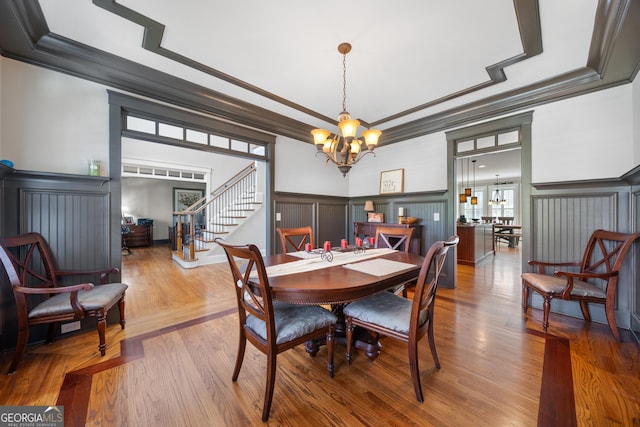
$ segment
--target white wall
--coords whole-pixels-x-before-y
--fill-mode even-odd
[[[634,156],[632,86],[629,84],[537,107],[534,111],[532,130],[532,182],[550,182],[618,177],[629,171],[638,164]]]
[[[444,133],[440,132],[387,146],[381,146],[374,151],[376,156],[368,155],[352,168],[350,175],[349,195],[353,197],[379,194],[380,178],[380,173],[387,170],[404,169],[404,192],[408,193],[447,189],[446,179],[447,175],[447,153],[446,138]]]
[[[349,174],[345,178],[333,163],[326,164],[324,154],[320,153],[316,156],[317,148],[312,144],[285,137],[278,137],[275,147],[275,154],[276,158],[274,180],[275,191],[349,197]]]
[[[1,116],[0,129],[0,138],[5,143],[1,146],[0,158],[13,161],[16,169],[74,174],[88,174],[88,159],[93,158],[102,161],[101,175],[107,175],[108,167],[108,102],[106,87],[94,83],[13,60],[4,58],[1,80],[2,95],[0,101]]]
[[[88,158],[102,159],[103,175],[108,165],[108,103],[106,90],[104,86],[5,58],[2,62],[1,87],[0,158],[12,160],[18,169],[85,174]],[[639,125],[640,83],[634,83],[538,107],[534,109],[532,160],[532,178],[534,182],[545,182],[618,177],[637,165],[640,155]],[[378,194],[380,171],[401,168],[405,168],[405,193],[446,188],[446,141],[443,131],[412,140],[376,149],[376,157],[367,156],[344,178],[334,165],[326,165],[321,156],[315,156],[315,146],[279,136],[276,147],[275,191],[342,196],[353,196]],[[566,167],[569,158],[575,166]]]

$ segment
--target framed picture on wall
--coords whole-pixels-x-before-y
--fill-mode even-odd
[[[395,170],[390,170],[381,172],[380,179],[380,194],[384,194],[403,193],[404,169],[397,169]]]
[[[174,211],[182,211],[184,210],[203,197],[204,193],[204,190],[198,189],[191,189],[173,188],[174,200]]]
[[[377,213],[369,212],[368,215],[368,222],[384,223],[384,214],[382,213]]]

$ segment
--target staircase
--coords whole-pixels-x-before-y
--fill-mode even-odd
[[[173,212],[176,240],[176,249],[172,255],[173,260],[185,268],[192,268],[202,265],[219,262],[215,257],[214,249],[218,247],[213,241],[218,237],[226,238],[236,230],[254,213],[261,207],[262,201],[257,199],[256,186],[257,172],[255,163],[251,163],[214,191],[194,203],[184,210]]]

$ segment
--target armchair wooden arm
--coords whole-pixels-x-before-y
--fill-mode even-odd
[[[533,267],[538,266],[538,273],[543,274],[545,267],[569,266],[574,266],[578,267],[582,264],[579,262],[548,262],[533,260],[529,260],[527,264]]]

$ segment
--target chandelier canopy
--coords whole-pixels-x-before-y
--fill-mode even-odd
[[[374,129],[368,129],[362,132],[362,137],[367,147],[367,151],[362,151],[361,146],[363,141],[355,137],[360,123],[358,120],[352,119],[346,108],[346,56],[351,50],[351,45],[348,43],[342,43],[338,46],[338,50],[343,56],[343,94],[342,111],[338,117],[338,127],[342,135],[333,134],[329,131],[324,129],[313,129],[311,132],[314,138],[314,143],[318,149],[316,156],[320,151],[326,155],[327,163],[330,161],[335,164],[344,176],[350,171],[351,167],[367,154],[372,153],[377,144],[382,131]]]

